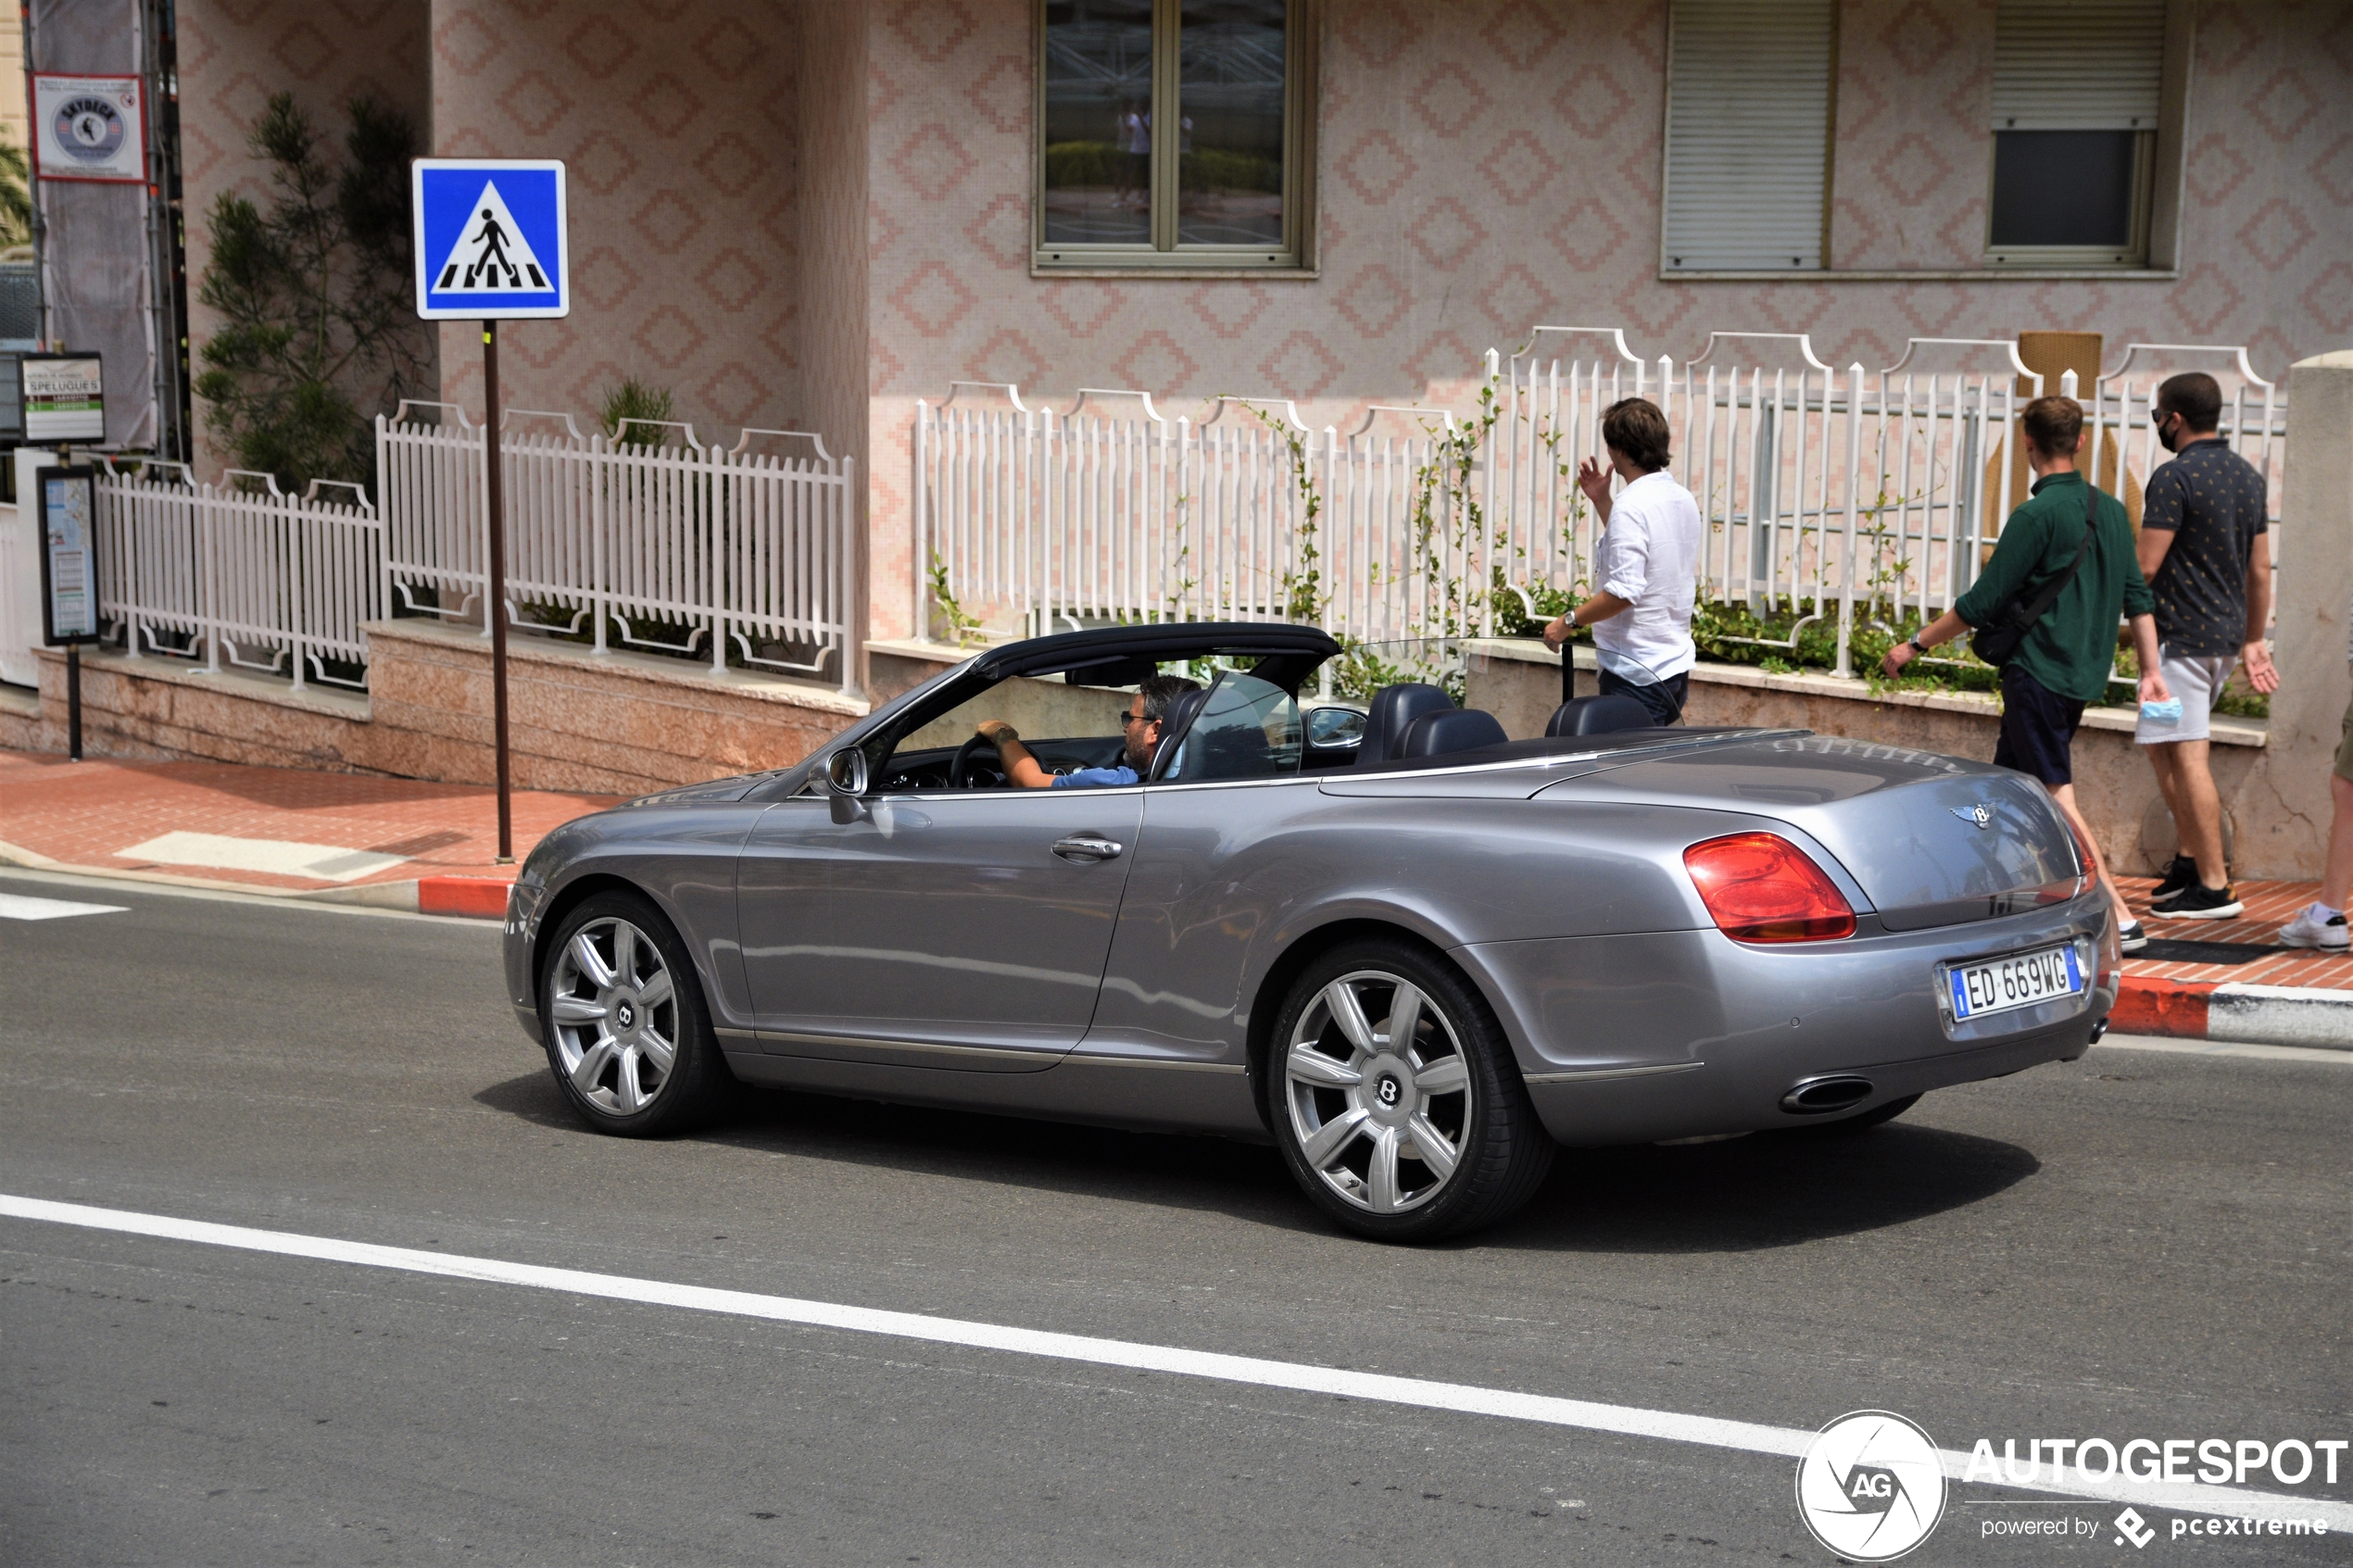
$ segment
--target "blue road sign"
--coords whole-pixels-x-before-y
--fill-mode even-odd
[[[425,158],[412,162],[412,199],[418,315],[426,320],[557,318],[569,315],[568,244],[564,164],[560,160]]]

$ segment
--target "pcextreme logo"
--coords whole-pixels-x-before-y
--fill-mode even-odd
[[[1796,1471],[1796,1498],[1801,1516],[1816,1540],[1833,1553],[1856,1562],[1886,1562],[1908,1553],[1932,1532],[1944,1512],[1946,1484],[1934,1443],[1919,1426],[1902,1416],[1883,1411],[1861,1411],[1843,1415],[1823,1427],[1808,1444]]]

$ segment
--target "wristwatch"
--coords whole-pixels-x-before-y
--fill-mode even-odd
[[[1907,646],[1911,647],[1916,656],[1923,656],[1929,651],[1927,646],[1919,641],[1918,635],[1914,634],[1906,639]]]

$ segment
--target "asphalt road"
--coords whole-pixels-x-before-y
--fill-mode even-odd
[[[283,1231],[1504,1388],[1806,1429],[1861,1407],[1903,1412],[1949,1449],[2008,1437],[2350,1437],[2348,1186],[2353,1060],[2100,1047],[2082,1061],[1931,1096],[1902,1121],[1854,1139],[1781,1136],[1566,1157],[1523,1217],[1460,1245],[1397,1250],[1347,1239],[1319,1223],[1268,1149],[760,1093],[708,1135],[653,1145],[600,1138],[575,1124],[499,997],[493,926],[0,875],[0,894],[109,902],[126,912],[0,925],[0,1060],[8,1085],[0,1193]],[[10,1563],[1412,1563],[1831,1562],[1799,1523],[1788,1459],[326,1261],[0,1218],[0,1558]],[[2118,1508],[1971,1484],[1909,1562],[2138,1559],[2106,1525]],[[2172,1540],[2158,1512],[2149,1558],[2278,1562],[2353,1561],[2353,1539]],[[2070,1539],[1986,1537],[1987,1520],[2067,1515],[2100,1524]],[[2353,1461],[2334,1484],[2270,1490],[2353,1499]]]

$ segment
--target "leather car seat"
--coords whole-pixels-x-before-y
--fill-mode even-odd
[[[1403,735],[1397,753],[1400,759],[1412,759],[1436,757],[1504,744],[1509,738],[1496,717],[1481,709],[1450,709],[1427,713],[1415,720]]]
[[[1547,737],[1580,736],[1654,727],[1655,721],[1649,709],[1631,697],[1616,695],[1575,698],[1555,709],[1545,728]]]
[[[1386,686],[1375,694],[1369,705],[1363,738],[1357,749],[1358,765],[1368,765],[1395,759],[1403,754],[1399,749],[1407,730],[1416,720],[1431,713],[1455,711],[1454,704],[1441,688],[1428,684],[1407,683]]]

